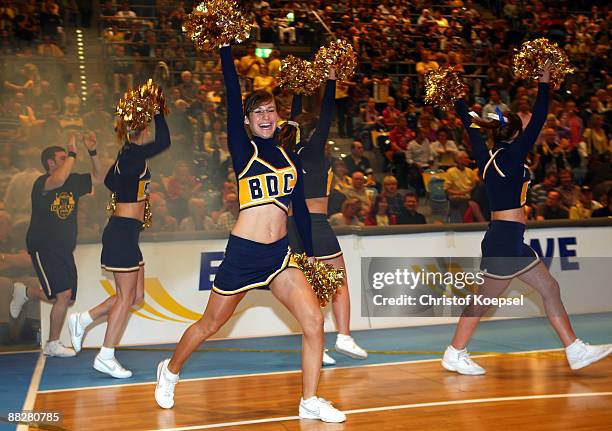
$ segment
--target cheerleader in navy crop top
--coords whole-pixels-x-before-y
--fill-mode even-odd
[[[302,95],[294,95],[292,105],[291,116],[300,126],[302,138],[297,147],[297,151],[304,170],[304,192],[307,199],[312,200],[309,208],[315,208],[315,212],[311,212],[312,230],[314,253],[318,260],[323,260],[337,268],[345,269],[345,264],[338,240],[327,218],[327,202],[333,177],[330,158],[324,155],[333,113],[336,86],[335,71],[331,70],[324,91],[318,121],[312,114],[302,114]],[[333,312],[338,330],[335,346],[336,351],[355,359],[367,359],[367,352],[359,346],[350,335],[350,299],[346,275],[343,284],[333,298]],[[292,249],[299,252],[304,249],[298,237],[294,220],[289,217],[289,236]],[[336,361],[325,351],[323,357],[323,365],[333,365]]]
[[[110,208],[113,212],[103,232],[102,239],[101,265],[103,269],[113,272],[117,292],[95,307],[86,312],[72,314],[69,318],[69,328],[74,348],[78,352],[81,348],[82,340],[86,327],[95,320],[107,315],[108,321],[102,349],[95,358],[93,368],[115,378],[129,378],[133,374],[121,365],[114,356],[114,348],[119,341],[126,323],[130,315],[130,308],[142,302],[144,295],[144,261],[139,245],[139,238],[143,225],[147,225],[151,222],[148,198],[151,175],[146,161],[170,147],[170,134],[164,116],[158,113],[155,117],[155,139],[152,143],[142,144],[147,131],[137,130],[129,132],[128,136],[120,136],[126,141],[118,154],[115,162],[110,168],[105,178],[105,184],[112,194]]]
[[[310,217],[304,198],[302,168],[297,155],[277,144],[289,129],[277,131],[278,114],[273,96],[265,91],[256,91],[246,98],[243,107],[238,79],[230,49],[227,45],[220,50],[227,97],[228,144],[238,184],[240,213],[229,237],[224,258],[216,273],[208,303],[201,319],[189,327],[183,335],[171,359],[160,363],[158,369],[158,382],[155,392],[156,401],[162,408],[171,408],[174,403],[174,386],[178,380],[178,373],[187,359],[198,346],[216,332],[231,316],[239,302],[249,290],[268,287],[296,318],[303,328],[303,399],[300,406],[300,416],[303,402],[313,412],[309,418],[337,422],[344,421],[344,415],[316,395],[323,345],[323,321],[317,298],[301,271],[294,269],[289,241],[286,235],[287,213],[291,205],[307,256],[313,256]],[[256,240],[269,237],[273,242],[264,242]],[[250,132],[250,137],[245,128],[245,124]]]
[[[525,215],[523,211],[530,173],[524,162],[533,147],[548,114],[550,72],[546,67],[541,78],[531,120],[523,132],[520,120],[515,114],[498,112],[496,120],[492,123],[471,118],[464,100],[456,102],[456,109],[469,136],[475,158],[486,188],[492,213],[492,220],[481,244],[482,258],[480,267],[484,274],[484,283],[478,286],[476,295],[488,298],[498,298],[516,276],[540,293],[549,320],[565,346],[568,362],[572,369],[582,368],[608,355],[612,350],[612,346],[590,346],[576,338],[561,299],[558,284],[532,248],[524,243]],[[469,357],[466,346],[479,320],[490,308],[473,303],[464,309],[451,344],[446,350],[441,364],[448,370],[468,375],[480,375],[485,373],[484,369]],[[494,129],[495,143],[489,150],[478,129],[473,127],[472,123]]]

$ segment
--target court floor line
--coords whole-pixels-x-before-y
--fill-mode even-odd
[[[516,401],[523,401],[545,399],[574,398],[587,397],[608,396],[612,396],[612,392],[592,392],[588,393],[570,393],[519,396],[456,400],[398,405],[343,411],[347,415],[374,412],[409,409],[446,406],[453,405],[490,403]],[[172,428],[161,428],[150,431],[184,431],[210,429],[237,426],[279,422],[294,420],[298,420],[299,416],[289,416],[285,417],[270,418],[242,421],[191,426]]]
[[[438,362],[442,359],[440,358],[414,360],[412,361],[391,362],[359,365],[339,367],[326,367],[322,368],[322,372],[329,372],[337,370],[356,368],[364,368],[389,366],[427,363],[434,362]],[[224,376],[219,376],[195,378],[181,379],[180,382],[189,382],[228,379],[259,376],[264,376],[300,373],[302,369],[294,370],[246,374],[240,374]],[[147,382],[130,383],[122,384],[86,386],[82,387],[58,389],[44,390],[38,391],[38,394],[56,393],[99,389],[104,388],[114,388],[149,385],[154,384],[154,380]],[[555,348],[553,349],[546,349],[510,352],[505,352],[497,354],[475,355],[471,358],[482,358],[493,357],[503,355],[516,355],[516,356],[550,352],[563,351],[563,348]]]
[[[30,383],[25,400],[23,406],[22,411],[29,411],[34,410],[34,408],[40,382],[44,368],[46,359],[45,355],[41,352],[38,359],[37,363],[31,378]],[[29,428],[27,424],[19,424],[16,429],[16,431],[27,431]]]

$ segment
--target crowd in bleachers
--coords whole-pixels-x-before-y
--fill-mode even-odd
[[[276,86],[282,52],[313,53],[318,47],[314,34],[327,27],[335,36],[349,39],[358,53],[359,65],[353,81],[338,83],[335,124],[330,145],[335,176],[329,204],[329,217],[333,225],[380,225],[483,221],[489,218],[486,196],[470,156],[471,146],[456,115],[423,104],[423,77],[426,71],[448,64],[465,73],[471,108],[481,115],[510,108],[527,124],[535,92],[535,83],[514,80],[511,71],[511,51],[524,40],[545,35],[564,46],[577,70],[553,95],[548,121],[528,161],[534,176],[527,209],[530,219],[579,218],[610,214],[612,203],[607,194],[612,182],[611,145],[612,82],[610,78],[610,14],[606,8],[591,8],[587,1],[582,12],[567,10],[581,2],[554,2],[556,6],[536,1],[507,1],[497,15],[470,1],[380,1],[294,2],[261,0],[243,3],[254,26],[250,42],[235,49],[236,63],[244,91],[267,89],[277,96],[282,114],[287,117],[292,95]],[[113,135],[113,109],[118,97],[126,88],[151,76],[164,87],[171,110],[168,120],[174,146],[155,162],[152,188],[153,232],[229,230],[236,218],[239,206],[227,146],[223,83],[216,54],[196,54],[181,32],[181,21],[194,2],[142,0],[138,3],[103,1],[100,19],[100,35],[109,66],[108,82],[89,84],[87,100],[82,99],[74,82],[46,74],[32,61],[3,80],[0,120],[0,195],[3,208],[15,224],[29,220],[29,194],[32,182],[41,173],[40,150],[50,144],[66,145],[68,134],[96,131],[101,159],[109,166],[118,148]],[[4,2],[0,6],[1,35],[16,43],[1,43],[21,55],[32,55],[50,43],[63,53],[62,35],[51,33],[43,15],[53,9],[58,19],[66,13],[53,2]],[[81,233],[98,239],[105,222],[107,191],[99,187],[94,196],[82,198],[79,212]],[[270,43],[273,50],[267,59],[256,55],[254,43]],[[20,30],[25,19],[34,33],[29,41]],[[316,95],[304,104],[316,113]],[[80,171],[87,170],[86,157],[80,157]],[[351,150],[336,149],[347,143]]]

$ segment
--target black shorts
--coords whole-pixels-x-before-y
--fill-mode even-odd
[[[490,222],[489,227],[481,243],[482,258],[480,268],[488,277],[499,279],[511,279],[526,272],[537,265],[541,261],[536,252],[528,245],[524,243],[524,239],[525,225],[517,222],[495,220]]]
[[[340,256],[343,254],[336,236],[329,223],[326,215],[318,213],[310,213],[314,253],[315,257],[320,260],[332,259]],[[303,253],[304,251],[294,218],[289,216],[288,221],[288,235],[292,251],[296,253]]]
[[[142,222],[136,219],[116,216],[112,216],[109,220],[104,230],[102,238],[101,266],[105,270],[113,272],[130,272],[138,270],[144,265],[143,257],[139,245],[139,238],[142,226]]]
[[[42,288],[48,299],[54,299],[58,293],[71,290],[71,299],[75,301],[77,290],[77,269],[72,251],[66,251],[46,250],[30,251],[31,259]]]
[[[285,237],[273,243],[266,244],[253,241],[236,236],[230,234],[227,245],[224,259],[218,269],[213,285],[213,291],[223,295],[232,295],[253,289],[266,289],[275,277],[288,267],[298,267],[292,259],[288,238]]]

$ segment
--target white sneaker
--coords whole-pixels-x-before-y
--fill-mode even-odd
[[[612,351],[612,345],[608,344],[604,345],[594,345],[592,346],[577,338],[576,341],[566,348],[566,355],[569,365],[572,370],[577,370],[583,368],[608,356]]]
[[[301,399],[299,409],[299,417],[303,419],[318,419],[324,422],[337,423],[344,422],[346,419],[346,415],[331,405],[332,404],[324,399],[313,396],[307,400]]]
[[[10,314],[13,319],[17,319],[22,311],[23,307],[28,300],[26,293],[26,287],[23,283],[17,282],[13,284],[13,289],[12,298],[9,306],[9,310]]]
[[[76,356],[76,352],[71,348],[66,347],[58,340],[53,340],[55,341],[50,341],[46,343],[43,350],[43,354],[47,356],[60,357],[72,357]]]
[[[480,366],[470,358],[470,356],[466,349],[458,350],[452,346],[448,346],[444,354],[442,361],[442,365],[445,369],[465,375],[483,375],[486,373],[485,369]]]
[[[335,365],[337,361],[328,354],[328,349],[324,349],[323,356],[322,360],[323,366],[328,366]]]
[[[124,378],[128,378],[132,376],[132,372],[122,367],[118,360],[114,357],[110,359],[101,359],[99,353],[95,358],[93,366],[94,369],[101,372],[109,375],[115,378],[123,379]]]
[[[174,389],[179,380],[178,375],[174,378],[169,376],[169,371],[167,367],[170,360],[166,359],[158,364],[157,373],[157,384],[155,390],[155,399],[157,403],[161,408],[168,409],[172,408],[174,405]]]
[[[339,334],[338,333],[335,348],[337,352],[348,356],[354,359],[366,359],[368,356],[367,352],[359,346],[356,343],[352,337],[347,335]]]
[[[68,325],[71,338],[72,345],[74,349],[77,353],[81,351],[82,345],[82,341],[85,331],[82,327],[80,323],[80,313],[71,313],[68,319]]]

